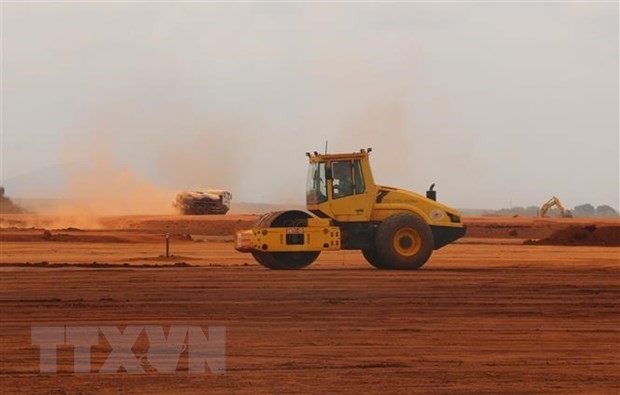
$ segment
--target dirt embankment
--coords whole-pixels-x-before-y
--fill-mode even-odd
[[[198,216],[180,216],[128,216],[106,217],[101,218],[100,221],[104,228],[108,229],[131,230],[135,230],[164,233],[179,234],[189,234],[219,236],[228,236],[233,235],[238,230],[248,229],[253,227],[259,216],[253,215],[220,215]]]
[[[526,217],[465,217],[464,222],[467,227],[466,237],[483,238],[488,238],[541,239],[548,238],[556,232],[574,226],[582,227],[591,226],[620,226],[620,221],[617,219],[601,218],[575,218],[571,219],[561,218],[543,218],[545,219]]]
[[[251,228],[260,216],[256,215],[220,215],[198,216],[166,215],[143,215],[67,217],[51,215],[21,214],[2,214],[0,218],[0,227],[4,230],[70,230],[75,229],[79,230],[136,231],[143,233],[149,233],[185,235],[189,234],[217,236],[233,236],[236,230]]]
[[[616,247],[620,246],[620,226],[606,226],[598,227],[595,225],[587,226],[572,226],[555,232],[548,237],[540,240],[527,240],[523,244],[534,245],[547,245],[570,246],[599,246]]]

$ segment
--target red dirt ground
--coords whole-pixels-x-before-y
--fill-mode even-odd
[[[328,252],[306,270],[288,272],[270,271],[257,265],[250,255],[235,252],[230,241],[231,232],[252,223],[256,216],[188,217],[97,217],[98,230],[65,229],[73,224],[65,221],[61,230],[49,226],[51,235],[44,237],[43,224],[61,223],[57,219],[24,215],[0,216],[0,341],[0,387],[3,393],[327,393],[331,392],[358,393],[619,393],[620,389],[620,247],[547,246],[523,245],[524,239],[548,237],[571,224],[605,226],[618,224],[617,220],[569,220],[510,218],[468,218],[468,237],[437,251],[421,271],[395,272],[374,270],[357,251]],[[225,375],[195,374],[182,370],[170,375],[156,372],[72,375],[72,348],[58,349],[59,374],[39,375],[39,349],[30,343],[30,328],[34,325],[146,325],[226,325],[227,369]],[[92,348],[92,371],[97,371],[111,350],[104,344]],[[170,232],[172,257],[164,258],[164,233]],[[147,346],[140,340],[132,350],[142,356]]]

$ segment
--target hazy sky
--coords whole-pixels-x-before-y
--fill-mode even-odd
[[[352,151],[371,146],[375,180],[381,183],[423,192],[431,182],[437,183],[440,200],[460,208],[499,208],[514,205],[539,205],[555,194],[569,207],[586,202],[619,206],[619,80],[618,3],[337,3],[236,4],[232,3],[4,3],[2,13],[2,182],[12,187],[15,197],[59,193],[23,184],[36,173],[47,176],[96,161],[91,177],[105,185],[110,179],[109,172],[126,171],[166,189],[185,189],[199,186],[229,188],[237,201],[296,203],[303,202],[306,170],[305,151],[322,150],[327,139],[331,151]]]

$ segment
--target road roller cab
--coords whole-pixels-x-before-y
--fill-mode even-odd
[[[377,190],[372,174],[366,149],[357,153],[341,154],[329,154],[323,155],[306,153],[310,161],[306,189],[306,197],[307,209],[319,217],[332,219],[338,222],[366,222],[370,220],[371,215]]]
[[[308,172],[306,192],[307,212],[298,210],[284,211],[264,214],[252,230],[238,232],[236,238],[236,249],[243,252],[251,252],[260,264],[273,269],[297,269],[308,265],[314,261],[323,250],[360,249],[367,261],[377,268],[388,269],[418,269],[429,259],[433,250],[440,248],[464,235],[465,231],[459,212],[436,201],[436,192],[430,189],[426,197],[412,192],[375,184],[369,161],[370,148],[359,152],[342,154],[307,154],[310,163]]]

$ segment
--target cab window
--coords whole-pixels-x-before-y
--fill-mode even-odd
[[[354,181],[354,186],[355,194],[360,194],[364,192],[365,192],[365,185],[362,171],[361,166],[361,161],[356,159],[353,163]]]
[[[319,163],[311,163],[309,167],[306,190],[307,204],[318,204],[327,200],[326,178],[325,165],[324,161]]]
[[[334,200],[335,199],[353,195],[353,182],[352,161],[334,161],[332,164],[333,188],[332,192]]]

